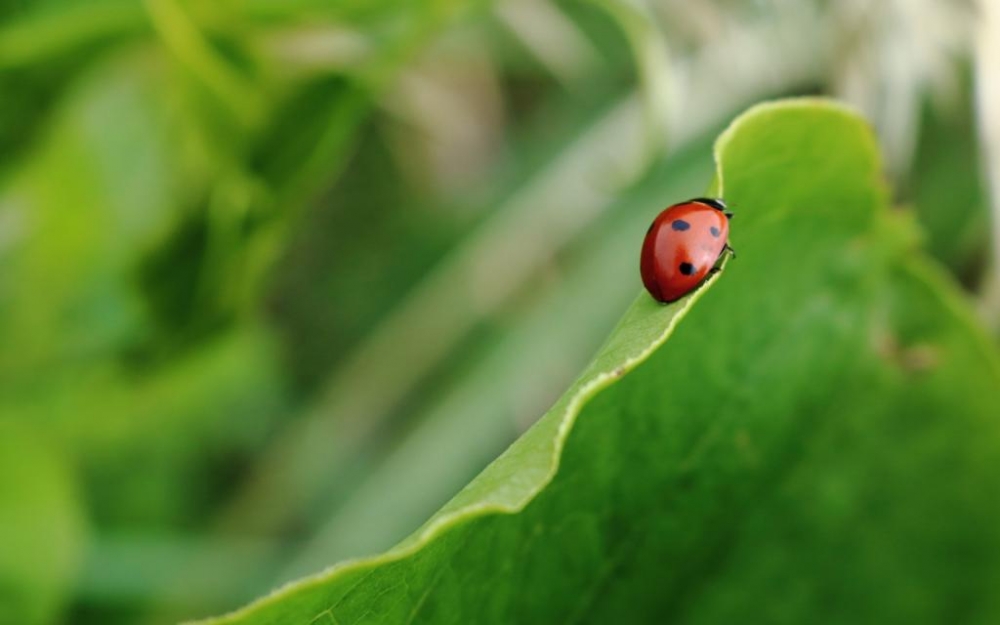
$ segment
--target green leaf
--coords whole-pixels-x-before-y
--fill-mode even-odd
[[[1000,363],[951,285],[913,251],[912,225],[888,214],[876,146],[864,120],[835,103],[805,99],[761,105],[741,116],[717,141],[718,187],[737,212],[731,240],[740,253],[720,278],[673,306],[660,306],[641,294],[585,373],[539,422],[417,532],[381,556],[348,562],[289,586],[235,613],[205,623],[357,623],[746,622],[993,622],[1000,614],[994,589],[1000,579],[1000,429]]]

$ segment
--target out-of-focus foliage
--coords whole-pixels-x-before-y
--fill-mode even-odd
[[[928,250],[951,269],[963,282],[975,286],[979,281],[989,237],[988,198],[979,182],[980,178],[978,134],[975,121],[967,114],[972,104],[968,100],[968,92],[963,92],[962,97],[944,106],[925,106],[920,141],[909,177],[909,187],[913,209],[923,225]]]
[[[549,408],[587,362],[639,288],[636,244],[658,207],[703,191],[711,176],[710,140],[736,112],[764,97],[823,92],[862,106],[883,139],[902,209],[913,208],[932,252],[977,296],[988,272],[987,198],[978,185],[980,135],[972,102],[971,7],[933,2],[660,2],[390,1],[0,0],[0,428],[13,482],[0,501],[31,534],[1,531],[0,583],[0,619],[20,623],[165,623],[233,608],[280,584],[347,557],[380,552],[417,527]],[[27,564],[18,556],[36,545],[39,557]]]
[[[0,551],[0,622],[32,624],[51,622],[58,619],[71,588],[84,545],[83,515],[70,468],[57,445],[37,435],[24,425],[5,420],[0,423],[0,534],[3,538],[4,549]]]

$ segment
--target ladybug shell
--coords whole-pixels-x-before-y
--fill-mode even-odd
[[[668,207],[657,216],[646,234],[642,249],[640,267],[643,283],[651,295],[660,302],[673,302],[690,292],[702,283],[725,249],[728,241],[729,226],[727,213],[697,199]]]

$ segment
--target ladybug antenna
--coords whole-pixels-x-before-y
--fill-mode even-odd
[[[727,218],[727,219],[731,219],[735,216],[734,212],[727,210],[722,211]],[[726,207],[729,208],[736,208],[739,206],[736,204],[731,204]]]

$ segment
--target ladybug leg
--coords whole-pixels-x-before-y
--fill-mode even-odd
[[[723,249],[728,250],[732,258],[735,259],[737,256],[736,251],[727,243],[726,243]]]
[[[717,259],[714,265],[709,269],[708,274],[713,275],[721,271],[721,267],[726,250],[725,251],[725,247]]]

